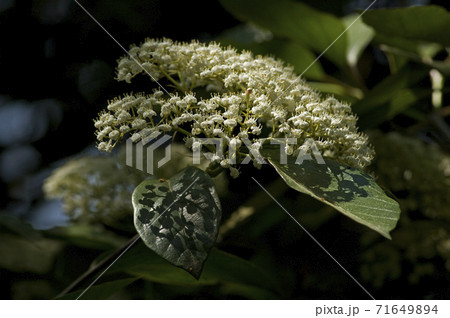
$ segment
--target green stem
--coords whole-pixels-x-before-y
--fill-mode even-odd
[[[183,88],[183,91],[186,91],[186,85],[184,80],[180,72],[178,70],[178,76],[180,80],[181,84]]]
[[[221,167],[219,163],[215,162],[209,165],[205,171],[211,178],[213,178],[217,176],[223,171],[225,170],[225,169]]]
[[[336,84],[342,87],[343,91],[350,96],[354,97],[358,99],[362,99],[364,95],[363,91],[360,89],[347,84],[347,83],[341,81],[329,75],[325,75],[324,80],[324,81],[332,84]]]
[[[171,81],[180,92],[185,92],[185,91],[184,87],[180,86],[180,83],[179,83],[172,78],[163,68],[160,68],[161,71],[168,80]]]
[[[173,130],[181,133],[186,135],[187,136],[191,137],[193,136],[192,133],[191,133],[180,127],[172,127]]]

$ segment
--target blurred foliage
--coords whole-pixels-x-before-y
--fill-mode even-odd
[[[63,166],[55,170],[49,178],[45,181],[44,190],[46,194],[50,199],[55,198],[62,198],[64,210],[69,214],[72,219],[84,219],[90,222],[102,222],[106,224],[111,224],[118,221],[131,213],[132,209],[131,204],[129,199],[134,189],[141,181],[147,177],[143,172],[120,164],[115,157],[84,157],[69,161]]]
[[[411,284],[418,284],[423,279],[435,279],[447,281],[450,277],[450,156],[442,152],[436,144],[427,144],[415,138],[408,137],[392,132],[384,135],[378,132],[374,136],[374,144],[378,155],[374,168],[381,184],[387,187],[397,196],[402,208],[402,214],[398,228],[394,231],[392,242],[381,242],[367,232],[361,239],[362,244],[366,249],[361,256],[363,263],[361,270],[363,278],[379,288],[390,280],[405,279]]]
[[[5,234],[2,234],[1,240],[0,251],[2,256],[1,260],[0,267],[8,270],[20,272],[30,272],[39,274],[43,274],[48,272],[52,266],[55,255],[61,246],[61,242],[43,239],[35,242],[31,242],[25,239],[18,237]],[[34,259],[39,259],[39,262],[35,262]]]
[[[115,1],[86,2],[86,7],[125,47],[146,37],[168,37],[180,40],[215,40],[260,54],[269,54],[287,61],[319,91],[333,94],[352,103],[362,129],[376,129],[371,138],[378,156],[372,170],[378,182],[391,191],[401,204],[402,212],[398,228],[392,232],[392,241],[387,241],[375,233],[340,216],[329,207],[287,188],[270,169],[253,170],[243,173],[258,176],[282,204],[356,277],[363,280],[375,297],[395,299],[448,299],[450,263],[449,158],[450,142],[449,37],[449,8],[434,6],[409,7],[415,4],[449,5],[446,1],[379,1],[358,20],[354,20],[372,1],[307,1],[231,0],[211,1],[207,6],[185,2]],[[1,297],[8,299],[46,299],[55,297],[73,282],[77,281],[64,297],[75,299],[105,267],[96,265],[112,259],[134,233],[131,200],[122,201],[135,183],[143,180],[137,171],[123,167],[123,154],[100,158],[92,151],[93,127],[91,119],[104,105],[103,101],[130,89],[114,83],[112,78],[114,61],[123,52],[72,0],[17,2],[0,9],[0,33],[3,39],[0,60],[4,74],[0,87],[0,202],[0,271]],[[105,299],[274,299],[278,298],[325,299],[356,299],[367,297],[254,183],[231,180],[220,174],[217,185],[226,185],[219,192],[223,206],[224,223],[219,242],[206,262],[204,274],[198,282],[182,270],[171,265],[137,242],[83,297]],[[45,190],[62,197],[67,210],[83,216],[66,225],[60,201],[44,201],[41,185],[51,175]],[[181,156],[159,173],[165,178],[181,170],[189,155],[181,152]],[[92,203],[99,192],[106,199],[109,214],[93,213]],[[351,26],[324,55],[319,55],[353,22]],[[149,82],[136,83],[135,91],[149,90]],[[46,220],[47,230],[36,230],[38,221]]]
[[[406,137],[395,132],[382,135],[374,136],[374,145],[377,150],[376,172],[379,182],[389,189],[394,193],[407,193],[407,197],[403,198],[400,194],[396,196],[406,211],[421,211],[424,217],[446,221],[450,221],[450,156],[441,150],[437,144],[433,143],[427,144],[416,138]]]

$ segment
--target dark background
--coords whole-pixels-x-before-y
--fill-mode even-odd
[[[0,7],[0,210],[29,222],[37,229],[46,229],[67,223],[67,219],[61,211],[60,205],[44,200],[41,188],[43,180],[68,157],[81,153],[96,153],[93,119],[105,106],[107,100],[130,90],[127,84],[114,82],[114,69],[117,59],[125,53],[75,2],[70,0],[26,1],[2,0]],[[225,30],[240,23],[216,1],[100,0],[101,1],[79,1],[125,48],[148,37],[157,38],[166,37],[181,41],[195,39],[202,41],[212,41]],[[298,240],[279,248],[275,262],[297,266],[299,257],[308,258],[309,270],[332,271],[335,281],[327,288],[339,289],[339,298],[366,298],[364,294],[330,259],[310,241],[306,247],[297,247]],[[352,254],[345,252],[358,244],[352,235],[344,233],[335,241],[336,230],[325,227],[315,233],[328,248],[344,259]],[[368,6],[373,1],[354,1],[350,0],[328,1],[304,1],[319,9],[341,16]],[[404,6],[415,4],[437,4],[448,7],[448,1],[379,1],[373,7]],[[231,182],[232,191],[243,197],[257,190],[253,183],[241,180]],[[261,244],[267,244],[282,231],[285,236],[301,236],[294,223],[287,228],[269,231]],[[332,298],[336,294],[324,292],[320,287],[310,288],[304,298]],[[249,247],[229,243],[232,252],[245,256],[249,251]],[[371,76],[381,78],[386,68],[381,58],[380,67],[373,70]],[[9,273],[1,272],[0,284],[10,283]],[[10,298],[9,290],[1,288],[0,297]],[[399,285],[397,290],[407,297],[407,292]],[[301,290],[296,290],[291,295],[302,295]],[[344,249],[341,242],[347,242]],[[229,200],[228,205],[237,201]]]

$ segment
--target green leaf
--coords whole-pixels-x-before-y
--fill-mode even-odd
[[[261,300],[265,300],[282,299],[276,295],[269,291],[251,286],[234,283],[225,283],[221,289],[221,292],[226,295],[238,295],[246,298],[247,299]]]
[[[418,98],[414,90],[410,89],[401,89],[393,97],[389,104],[388,110],[386,116],[388,120],[392,118],[401,113],[417,102]]]
[[[388,54],[393,54],[403,59],[403,61],[411,60],[424,65],[430,68],[434,68],[440,71],[443,75],[450,76],[450,63],[447,61],[437,61],[433,60],[436,54],[444,48],[441,45],[433,43],[428,43],[397,38],[390,36],[383,36],[377,35],[374,41],[375,43],[380,44],[380,48]]]
[[[410,58],[417,62],[421,62],[432,59],[437,53],[443,49],[443,46],[439,44],[420,41],[418,40],[414,40],[377,33],[374,39],[374,44],[378,45],[385,51],[391,52],[395,54],[402,55]]]
[[[58,241],[47,239],[43,239],[32,241],[21,237],[8,234],[0,233],[0,267],[15,272],[29,272],[39,274],[45,274],[50,271],[54,263],[55,258],[62,248],[62,243]]]
[[[366,128],[373,128],[381,124],[385,121],[390,120],[399,114],[404,113],[412,106],[418,103],[419,99],[426,97],[430,95],[430,91],[425,89],[421,90],[405,89],[407,88],[397,90],[394,95],[391,96],[391,100],[387,103],[382,104],[371,112],[360,117],[359,121],[359,125]]]
[[[395,8],[371,10],[367,12],[363,15],[364,22],[375,29],[379,33],[389,36],[440,43],[445,46],[450,46],[450,39],[449,35],[450,29],[450,13],[442,7],[431,5],[433,6],[419,6],[404,8]]]
[[[220,0],[221,4],[236,17],[242,21],[251,22],[261,27],[269,30],[277,36],[290,39],[309,47],[319,54],[326,50],[345,30],[343,23],[333,15],[316,10],[303,3],[286,0],[280,0],[275,3],[270,0]],[[327,51],[324,55],[331,61],[340,67],[344,67],[346,63],[346,44],[347,38],[345,32]]]
[[[347,16],[342,19],[345,26],[349,27],[346,32],[347,36],[347,60],[348,64],[352,66],[356,66],[360,56],[364,50],[374,37],[375,33],[372,28],[363,23],[361,19],[358,14],[352,14]]]
[[[324,94],[331,94],[335,95],[339,99],[347,101],[351,103],[358,101],[357,97],[358,98],[362,98],[363,94],[360,90],[352,87],[347,87],[340,84],[329,83],[323,82],[318,82],[308,81],[308,84],[312,87]]]
[[[361,171],[340,164],[330,159],[325,159],[325,164],[320,164],[313,160],[306,160],[299,164],[295,164],[296,158],[288,156],[287,164],[280,164],[280,149],[274,149],[264,148],[261,153],[271,164],[289,186],[296,190],[311,196],[316,199],[335,208],[335,209],[359,223],[363,224],[390,239],[390,231],[395,227],[400,215],[400,208],[398,203],[386,195],[382,189],[376,184],[373,178]]]
[[[393,96],[395,96],[398,90],[403,89],[418,82],[423,78],[427,76],[426,70],[419,69],[421,70],[406,68],[386,78],[378,84],[360,101],[352,105],[353,110],[360,115],[367,114],[375,108],[391,100]]]
[[[203,170],[193,167],[188,167],[173,177],[167,180],[159,179],[151,179],[143,181],[135,190],[132,197],[134,212],[134,220],[135,226],[141,238],[148,247],[173,264],[186,270],[195,277],[199,277],[204,263],[217,237],[221,214],[220,202],[212,180]]]
[[[413,69],[409,67],[405,68],[386,78],[367,93],[363,99],[353,104],[352,107],[353,111],[359,115],[358,123],[360,127],[366,128],[372,128],[389,119],[399,111],[404,111],[407,107],[411,105],[411,100],[410,96],[402,102],[402,106],[400,107],[391,106],[388,104],[403,96],[398,92],[403,92],[404,89],[418,82],[429,74],[423,69]]]
[[[76,300],[83,292],[83,294],[79,299],[99,300],[104,300],[108,299],[113,295],[122,289],[135,282],[138,278],[134,277],[131,278],[116,280],[94,285],[94,286],[90,287],[84,294],[85,289],[79,290],[65,295],[56,299],[61,300]]]
[[[204,277],[205,280],[220,282],[236,283],[237,284],[253,286],[267,290],[274,291],[278,290],[276,282],[271,275],[253,264],[243,259],[231,254],[221,251],[217,249],[213,249],[211,256],[206,263]]]
[[[123,272],[146,280],[163,284],[185,286],[205,286],[221,284],[238,284],[242,286],[249,286],[257,288],[273,293],[277,293],[279,289],[277,282],[273,279],[271,275],[253,264],[245,260],[212,247],[209,257],[204,264],[204,270],[199,280],[195,279],[185,271],[179,268],[172,266],[166,261],[151,251],[144,245],[138,243],[128,251],[113,265],[109,271],[112,274],[119,272]]]
[[[56,239],[64,240],[66,243],[75,245],[84,248],[90,249],[107,250],[120,247],[126,242],[126,238],[120,236],[111,231],[106,230],[104,226],[99,224],[91,224],[79,223],[81,224],[76,224],[66,227],[61,227],[49,230],[45,233],[49,236]]]
[[[0,228],[4,233],[3,229],[9,232],[17,234],[22,237],[28,240],[33,241],[40,240],[41,236],[40,232],[34,230],[30,224],[24,222],[18,218],[3,212],[0,212]]]

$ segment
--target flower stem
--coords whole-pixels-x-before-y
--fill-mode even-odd
[[[209,176],[213,178],[217,176],[223,171],[225,170],[225,169],[221,167],[219,163],[215,162],[213,162],[207,167],[208,168],[204,171],[209,174]]]

